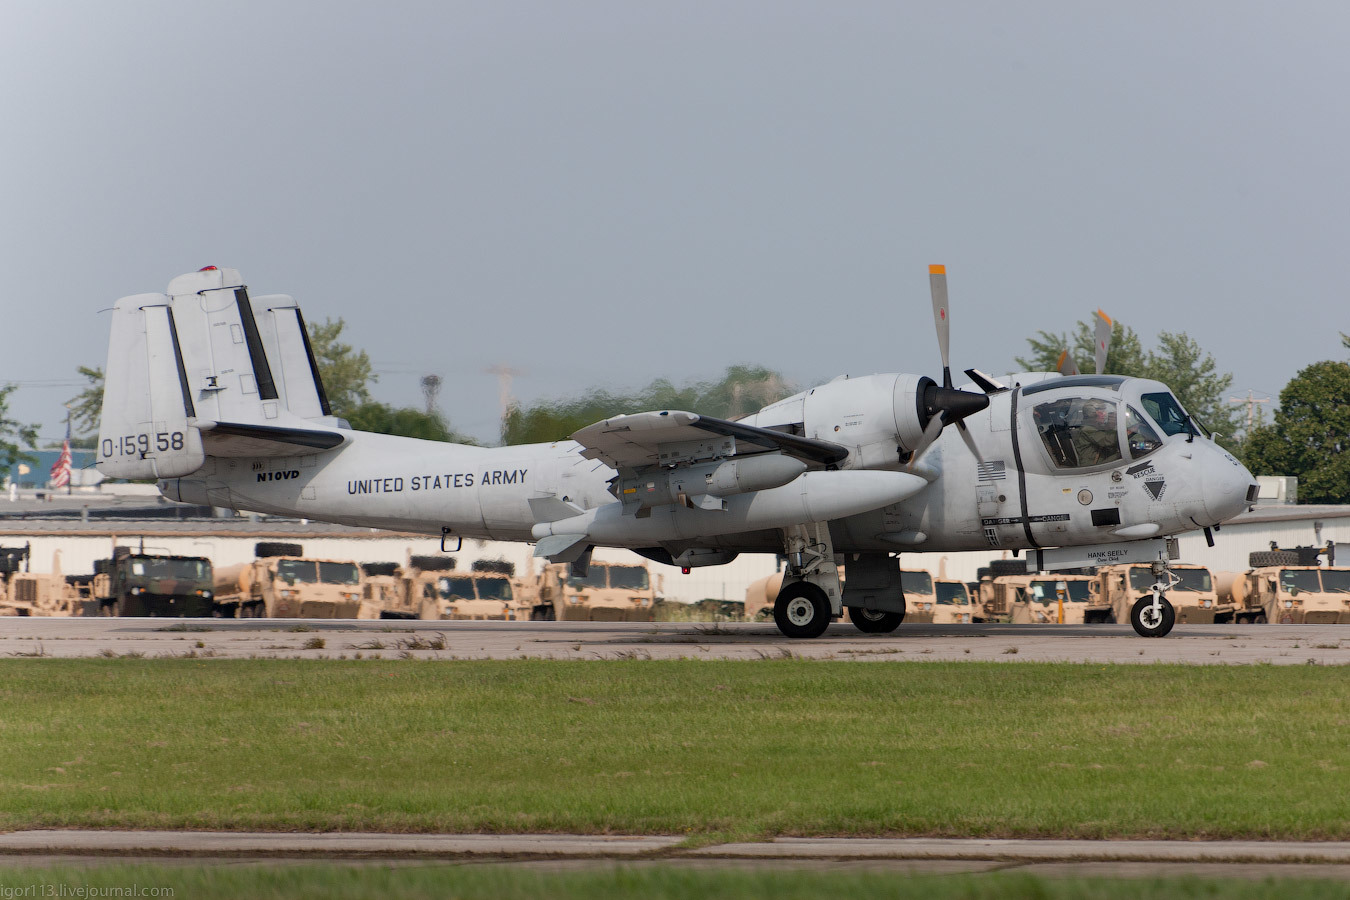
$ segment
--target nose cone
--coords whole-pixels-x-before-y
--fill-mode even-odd
[[[1202,481],[1204,489],[1203,500],[1205,508],[1211,519],[1210,524],[1219,524],[1239,514],[1255,501],[1256,480],[1240,462],[1216,444],[1212,444],[1210,453],[1205,455]]]

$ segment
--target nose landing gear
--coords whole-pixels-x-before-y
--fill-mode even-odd
[[[1179,577],[1172,573],[1166,559],[1155,561],[1151,566],[1156,579],[1150,596],[1140,597],[1131,608],[1130,621],[1136,633],[1144,637],[1163,637],[1171,631],[1175,623],[1175,610],[1165,596],[1165,591],[1180,581]]]

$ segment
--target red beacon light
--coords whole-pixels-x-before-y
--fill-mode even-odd
[[[200,272],[213,271],[217,271],[218,267],[213,265],[209,265],[197,270]]]

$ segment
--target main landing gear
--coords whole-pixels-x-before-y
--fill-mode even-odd
[[[1163,637],[1171,631],[1175,623],[1175,610],[1165,596],[1165,591],[1179,582],[1180,578],[1172,573],[1166,560],[1157,560],[1151,566],[1156,579],[1150,596],[1142,597],[1136,601],[1131,610],[1130,616],[1131,624],[1138,635],[1145,637]]]
[[[779,630],[788,638],[807,639],[817,637],[824,633],[830,622],[842,612],[840,583],[827,523],[812,523],[783,530],[788,569],[774,606],[774,619]]]

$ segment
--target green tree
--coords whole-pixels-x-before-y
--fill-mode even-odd
[[[633,394],[614,393],[597,387],[579,398],[537,404],[528,408],[514,407],[508,411],[502,430],[502,441],[506,444],[546,442],[564,439],[579,429],[617,415],[664,409],[680,409],[720,418],[738,417],[753,412],[791,393],[793,389],[779,373],[761,366],[737,365],[728,368],[719,380],[712,382],[694,382],[679,388],[667,379],[658,379]]]
[[[89,381],[88,385],[67,403],[71,413],[73,429],[77,434],[91,437],[96,436],[99,430],[104,390],[104,373],[102,368],[92,368],[78,365],[77,372]]]
[[[9,395],[18,387],[12,384],[0,386],[0,464],[6,469],[11,469],[17,461],[32,462],[36,459],[24,450],[24,447],[33,448],[37,439],[37,426],[20,423],[8,416]]]
[[[1299,477],[1299,501],[1307,503],[1350,503],[1350,424],[1350,363],[1323,360],[1304,368],[1286,386],[1280,395],[1280,407],[1275,411],[1273,424],[1253,430],[1246,449],[1246,464],[1255,475],[1291,475]]]
[[[346,323],[340,318],[335,321],[327,319],[322,323],[308,323],[311,345],[319,372],[333,415],[349,419],[359,406],[371,401],[368,385],[379,380],[373,372],[371,363],[365,351],[357,351],[350,345],[339,340]]]
[[[1067,335],[1038,331],[1037,336],[1027,339],[1033,350],[1028,357],[1017,357],[1014,361],[1026,371],[1045,372],[1057,372],[1057,365],[1061,352],[1068,347],[1081,373],[1095,373],[1095,325],[1090,322],[1078,321],[1071,340]],[[1116,320],[1113,324],[1105,367],[1107,373],[1136,377],[1144,377],[1146,361],[1140,340],[1134,331]]]
[[[429,440],[472,444],[477,442],[453,431],[439,413],[430,413],[411,407],[398,408],[375,401],[366,401],[351,411],[346,418],[354,430],[398,435]]]

